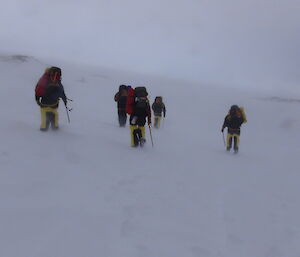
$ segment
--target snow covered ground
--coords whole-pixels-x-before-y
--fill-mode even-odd
[[[39,61],[35,58],[0,56],[1,141],[0,155],[0,257],[7,257],[238,257],[300,257],[300,202],[299,197],[300,105],[295,101],[267,101],[262,99],[275,96],[256,92],[252,93],[135,74],[111,70],[51,61]],[[116,106],[112,97],[121,83],[147,87],[152,101],[156,95],[163,95],[167,108],[167,116],[161,129],[153,131],[155,148],[151,147],[149,137],[147,146],[143,149],[132,149],[129,145],[129,128],[118,128]],[[68,124],[64,107],[60,107],[60,131],[43,133],[39,131],[40,116],[39,109],[34,100],[34,86],[47,65],[57,65],[63,68],[63,83],[68,97],[75,100],[69,105],[74,109],[70,114],[72,124]],[[236,155],[225,153],[220,130],[224,117],[232,103],[246,107],[248,122],[242,129],[240,153]]]

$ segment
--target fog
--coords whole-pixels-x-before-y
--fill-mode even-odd
[[[300,81],[299,69],[300,63],[300,15],[300,0],[250,0],[243,1],[237,0],[154,0],[150,1],[136,0],[58,0],[25,0],[2,0],[0,14],[0,36],[1,40],[0,53],[8,52],[66,59],[72,62],[103,66],[145,73],[152,73],[174,78],[179,78],[206,83],[236,86],[247,88],[263,88],[268,89],[287,88],[295,91]]]

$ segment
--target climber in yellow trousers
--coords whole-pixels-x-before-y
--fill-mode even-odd
[[[44,74],[39,81],[36,87],[35,92],[35,97],[37,104],[42,108],[40,109],[41,115],[41,122],[40,131],[47,131],[50,125],[53,130],[57,130],[59,128],[58,119],[58,112],[57,110],[59,106],[59,99],[61,98],[66,106],[67,104],[67,98],[65,94],[63,86],[61,83],[61,69],[57,67],[51,67],[46,70]]]
[[[234,152],[237,153],[239,149],[240,137],[240,128],[242,124],[247,122],[245,112],[243,107],[239,107],[236,105],[232,105],[229,112],[226,116],[222,127],[222,134],[227,126],[228,129],[226,151],[230,151],[232,147],[232,142],[233,144]]]
[[[47,130],[51,122],[51,125],[52,129],[58,129],[58,113],[57,108],[46,107],[42,107],[40,108],[41,114],[41,122],[40,129],[42,130]]]
[[[145,87],[137,87],[134,89],[130,88],[128,91],[128,94],[126,106],[126,111],[130,116],[130,128],[131,146],[136,147],[140,146],[143,147],[146,141],[145,129],[146,119],[147,119],[149,127],[151,124],[151,111],[149,101],[147,97],[148,94]]]
[[[143,126],[131,125],[130,128],[131,141],[131,145],[132,147],[136,146],[136,138],[135,140],[136,135],[140,138],[141,138],[145,139],[146,138],[145,127]]]

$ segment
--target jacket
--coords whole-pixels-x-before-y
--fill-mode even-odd
[[[38,96],[36,95],[35,97],[37,104],[41,106],[41,107],[45,107],[58,108],[59,104],[59,99],[61,98],[64,102],[66,106],[67,102],[67,98],[65,94],[64,89],[62,84],[58,84],[60,85],[54,85],[50,86],[46,89],[46,93],[42,96]]]

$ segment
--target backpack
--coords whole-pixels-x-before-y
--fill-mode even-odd
[[[148,95],[146,88],[147,87],[136,87],[135,90],[135,97],[147,97]]]
[[[247,121],[246,114],[244,108],[245,107],[240,107],[236,105],[232,105],[229,111],[229,115],[232,116],[240,116],[244,119],[244,123],[248,122]]]
[[[115,94],[114,99],[117,103],[119,101],[121,97],[127,97],[128,91],[128,87],[125,85],[120,85],[119,87],[119,91]]]
[[[147,109],[148,105],[148,99],[145,97],[138,97],[137,99],[136,97],[135,105],[135,109],[139,110],[143,110]]]
[[[47,90],[49,86],[54,85],[59,85],[61,82],[61,69],[57,67],[50,67],[48,68],[47,68],[42,76],[39,80],[35,88],[35,92],[36,96],[40,96],[41,97],[45,95]]]
[[[145,87],[137,87],[134,89],[130,88],[128,89],[128,93],[126,105],[126,112],[131,115],[133,112],[135,102],[136,103],[135,107],[137,108],[141,108],[144,107],[144,101],[140,101],[144,98],[147,100],[148,93]]]

